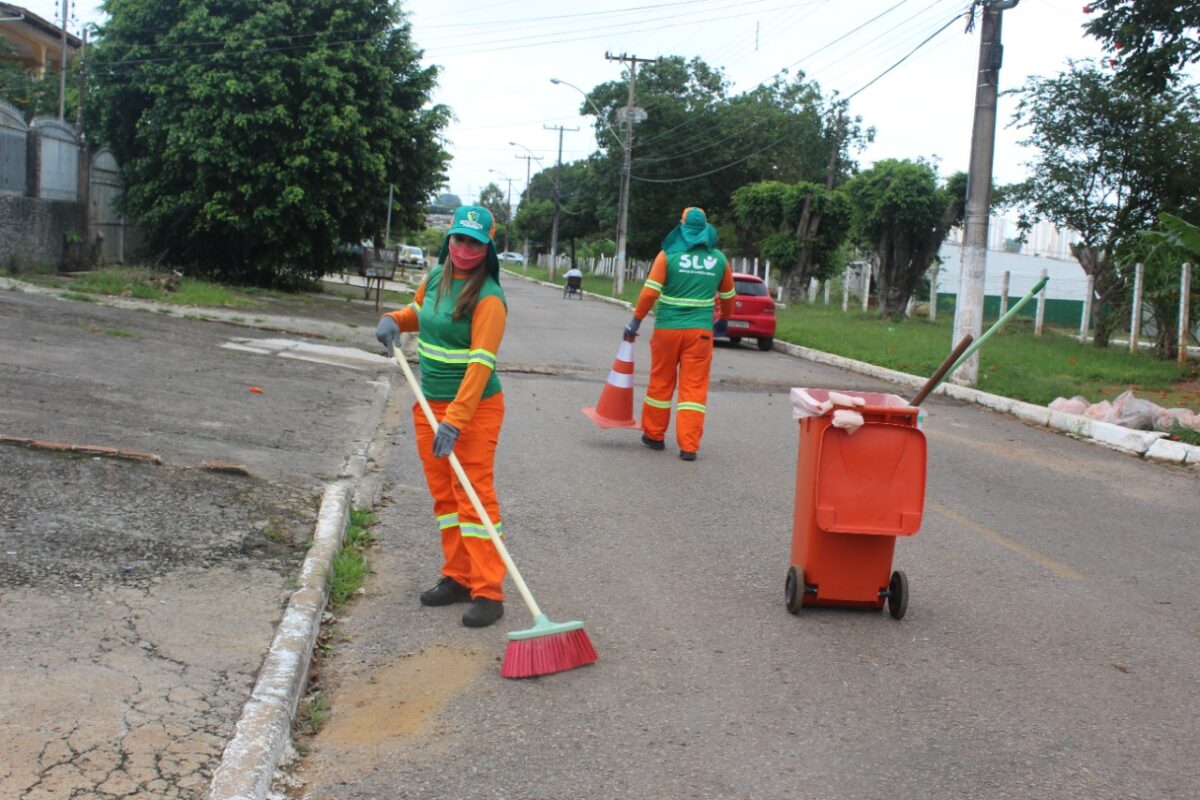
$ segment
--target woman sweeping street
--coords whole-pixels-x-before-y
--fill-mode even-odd
[[[470,602],[462,617],[463,626],[486,627],[503,616],[505,566],[465,491],[454,477],[447,455],[454,451],[498,533],[503,531],[493,484],[494,457],[505,409],[502,390],[494,369],[506,322],[506,303],[499,281],[499,263],[493,239],[495,226],[491,212],[480,206],[462,206],[457,210],[434,267],[419,286],[409,307],[382,316],[375,334],[391,355],[401,332],[417,332],[421,388],[440,422],[434,431],[418,405],[413,405],[416,439],[441,536],[444,561],[440,582],[420,595],[421,604],[438,607],[460,602]]]

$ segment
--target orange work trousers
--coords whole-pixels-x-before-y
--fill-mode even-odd
[[[698,452],[703,432],[713,350],[712,332],[708,329],[660,329],[656,327],[651,338],[651,371],[642,412],[642,431],[648,438],[663,440],[670,421],[670,409],[677,381],[680,386],[676,416],[676,438],[681,451]]]
[[[473,598],[483,597],[503,601],[502,585],[506,568],[468,496],[455,475],[448,458],[434,458],[432,449],[435,430],[430,427],[418,403],[414,407],[414,422],[418,452],[423,464],[426,481],[434,501],[434,512],[439,524],[445,561],[441,573],[469,588]],[[494,456],[505,411],[503,393],[498,393],[480,401],[470,422],[460,433],[453,451],[471,482],[497,532],[503,534],[498,504],[494,490]],[[430,400],[430,405],[438,419],[442,418],[450,402]]]

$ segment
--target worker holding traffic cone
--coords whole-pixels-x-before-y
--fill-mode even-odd
[[[695,461],[703,433],[713,348],[712,332],[714,304],[719,296],[721,320],[727,320],[732,313],[735,288],[727,257],[716,248],[717,233],[700,207],[685,208],[678,226],[665,238],[639,296],[631,319],[624,328],[624,341],[631,342],[636,338],[642,318],[658,303],[651,343],[651,372],[642,411],[642,444],[654,450],[663,450],[677,381],[679,390],[676,418],[676,437],[682,460]]]

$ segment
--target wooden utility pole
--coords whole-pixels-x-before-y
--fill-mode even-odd
[[[69,17],[70,0],[63,0],[62,13],[61,44],[58,121],[64,121],[65,115],[65,99],[67,56],[67,44],[68,34],[67,29]]]
[[[562,164],[563,135],[565,131],[577,132],[580,128],[566,128],[562,126],[542,126],[548,130],[558,130],[559,134],[558,153],[553,192],[554,214],[553,220],[549,272],[549,280],[553,281],[555,277],[559,221],[561,208],[560,187]]]
[[[605,56],[608,61],[619,61],[628,63],[627,80],[627,101],[622,120],[626,127],[623,145],[623,160],[621,172],[621,184],[616,239],[616,255],[614,267],[614,295],[619,297],[623,290],[627,261],[628,216],[631,175],[631,154],[633,142],[633,127],[639,116],[644,119],[645,112],[635,107],[635,90],[637,67],[638,63],[658,63],[660,59],[644,59],[624,54],[616,56],[606,52]]]
[[[982,9],[982,20],[973,129],[969,167],[963,250],[955,311],[955,320],[952,346],[969,334],[978,340],[982,332],[986,262],[999,72],[1002,61],[1001,28],[1003,11],[1015,7],[1020,0],[975,0],[975,7]],[[971,354],[954,373],[953,380],[959,384],[973,385],[977,382],[979,355]]]

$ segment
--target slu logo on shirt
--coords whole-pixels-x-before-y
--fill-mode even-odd
[[[680,255],[679,264],[679,268],[684,271],[712,272],[718,263],[718,259],[713,256],[707,256],[702,259],[699,255],[687,254]]]

